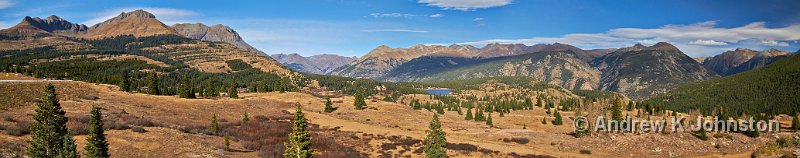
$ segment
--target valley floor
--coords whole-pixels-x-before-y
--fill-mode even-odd
[[[24,152],[25,141],[31,138],[24,134],[14,134],[14,129],[32,121],[35,98],[42,97],[42,87],[48,83],[54,84],[61,100],[61,104],[70,119],[69,127],[79,129],[81,118],[89,114],[90,106],[98,106],[104,109],[105,119],[117,119],[117,122],[105,126],[143,126],[147,132],[142,133],[122,127],[107,131],[111,155],[118,157],[273,157],[277,151],[268,152],[249,150],[255,144],[248,138],[249,133],[234,132],[235,129],[248,129],[252,126],[263,128],[278,128],[277,124],[287,123],[294,109],[293,104],[300,103],[311,125],[313,138],[327,141],[313,144],[321,149],[321,157],[422,157],[422,141],[433,113],[426,110],[414,110],[409,106],[391,102],[369,101],[367,110],[353,110],[353,97],[337,98],[333,106],[339,108],[331,113],[323,113],[324,99],[307,94],[291,92],[283,93],[240,93],[240,99],[182,99],[170,96],[158,96],[118,91],[116,86],[70,81],[57,82],[0,82],[0,101],[0,123],[4,131],[0,135],[0,157],[13,157]],[[546,116],[544,109],[534,106],[534,110],[514,111],[500,118],[496,112],[492,115],[495,127],[489,127],[482,122],[466,121],[463,115],[448,111],[440,118],[447,137],[450,157],[747,157],[759,146],[779,136],[796,135],[788,132],[763,134],[761,138],[752,138],[737,134],[710,134],[714,137],[705,142],[687,133],[675,134],[604,134],[575,138],[567,134],[574,130],[572,113],[564,112],[564,125],[541,124],[541,120]],[[224,151],[224,138],[206,133],[212,115],[216,115],[224,128],[229,129],[232,135],[231,150]],[[269,129],[283,132],[265,131],[261,133],[278,133],[265,144],[281,146],[289,129]],[[240,120],[246,111],[252,120],[267,122],[261,125],[243,124]],[[0,78],[2,80],[35,80],[37,79],[13,75]],[[85,142],[85,135],[78,134],[75,138],[80,150]],[[150,121],[152,125],[137,124],[135,120]],[[529,141],[508,141],[512,138],[524,139]]]

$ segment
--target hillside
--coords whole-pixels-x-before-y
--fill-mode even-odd
[[[337,55],[329,54],[323,54],[304,57],[295,53],[290,54],[275,54],[271,55],[272,58],[284,65],[294,70],[307,73],[318,74],[325,74],[332,71],[336,68],[346,65],[356,60],[356,57],[346,57]]]
[[[714,73],[708,70],[695,60],[686,55],[675,47],[670,44],[662,42],[649,47],[638,44],[632,47],[622,48],[615,51],[603,57],[597,59],[592,62],[593,65],[602,71],[602,75],[599,88],[602,90],[621,92],[632,98],[642,99],[657,94],[666,92],[681,84],[710,79],[716,76]]]
[[[435,81],[456,80],[500,76],[528,76],[547,83],[561,86],[570,89],[583,89],[587,90],[596,89],[600,78],[600,73],[596,70],[580,60],[576,56],[573,52],[538,52],[519,55],[483,59],[479,58],[426,57],[414,59],[398,67],[379,79],[393,81],[433,82]]]
[[[682,86],[665,94],[659,95],[648,101],[665,106],[667,108],[685,112],[694,109],[700,110],[708,114],[717,106],[721,106],[733,113],[744,112],[748,114],[752,114],[757,112],[772,113],[783,113],[787,114],[800,111],[800,99],[797,94],[800,88],[800,57],[796,55],[775,62],[764,67],[741,73],[725,77],[704,81],[692,83]]]

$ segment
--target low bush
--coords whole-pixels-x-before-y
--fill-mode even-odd
[[[141,133],[145,133],[147,132],[143,127],[137,126],[130,129],[134,132]]]

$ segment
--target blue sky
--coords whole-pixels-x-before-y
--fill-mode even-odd
[[[532,44],[557,42],[569,44],[585,49],[623,47],[639,43],[647,45],[662,41],[673,43],[688,55],[695,57],[712,55],[740,47],[760,50],[775,48],[794,52],[800,48],[800,1],[795,0],[729,1],[694,0],[690,1],[652,1],[630,0],[600,1],[556,0],[551,1],[537,0],[325,0],[303,1],[299,0],[283,1],[206,1],[106,0],[73,0],[61,1],[39,0],[0,0],[0,27],[5,28],[15,25],[25,16],[45,17],[51,15],[56,15],[73,22],[91,25],[112,17],[123,11],[142,9],[152,12],[167,25],[188,22],[201,22],[209,25],[224,24],[238,31],[248,43],[269,54],[278,53],[298,53],[305,56],[324,53],[351,56],[360,56],[380,45],[387,45],[391,47],[407,47],[417,44],[470,44],[480,47],[488,43],[517,43]]]

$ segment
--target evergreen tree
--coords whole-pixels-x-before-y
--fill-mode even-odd
[[[702,124],[700,126],[699,124],[700,128],[700,129],[701,130],[697,131],[697,137],[702,140],[704,140],[704,141],[709,139],[709,136],[708,138],[707,133]]]
[[[190,84],[190,80],[188,74],[184,74],[181,78],[181,80],[178,86],[179,86],[178,90],[178,94],[180,98],[195,98],[195,95],[191,87],[193,86]]]
[[[524,101],[524,107],[527,109],[532,109],[533,105],[532,100],[530,98],[526,97]]]
[[[63,148],[64,144],[64,139],[69,133],[66,124],[68,120],[65,116],[65,111],[63,111],[58,101],[57,94],[55,93],[55,89],[52,84],[45,85],[45,94],[42,102],[38,103],[33,118],[35,122],[30,126],[31,134],[31,139],[27,151],[28,156],[34,158],[49,158],[62,156],[60,152]]]
[[[246,111],[245,113],[244,111],[242,121],[243,124],[249,122],[249,115]]]
[[[560,125],[559,126],[563,124],[563,122],[562,117],[558,111],[555,111],[554,114],[554,118],[552,122],[552,124],[556,125]]]
[[[332,106],[333,104],[331,100],[329,99],[331,98],[326,98],[325,106],[324,111],[328,113],[330,113],[334,111],[335,110],[333,106]]]
[[[225,135],[224,138],[225,151],[230,151],[230,147],[229,136],[227,135]]]
[[[542,121],[540,122],[543,124],[547,124],[547,117],[543,117]]]
[[[792,118],[791,127],[792,129],[798,131],[796,130],[800,130],[800,114],[796,113],[795,114]]]
[[[131,91],[131,83],[129,79],[129,74],[128,70],[123,70],[121,76],[120,88],[122,91],[129,92]]]
[[[436,113],[434,116],[430,123],[429,128],[430,129],[426,131],[427,135],[424,141],[425,147],[424,145],[425,158],[444,158],[448,157],[447,154],[447,149],[445,148],[446,142],[446,134],[441,128],[441,124]]]
[[[465,120],[473,120],[473,116],[471,108],[468,108],[466,115]]]
[[[159,81],[157,73],[153,72],[148,74],[147,82],[148,94],[155,95],[160,95],[161,93],[160,88],[159,90],[158,79]]]
[[[229,98],[236,98],[240,97],[238,95],[238,85],[234,79],[230,85],[230,89],[229,87],[228,94]]]
[[[363,93],[359,92],[355,94],[354,99],[354,105],[356,110],[362,110],[366,108],[366,101],[365,103]]]
[[[492,117],[491,113],[489,113],[487,118],[486,121],[486,125],[490,126],[488,127],[493,127],[493,123],[492,120],[493,122],[491,115]]]
[[[412,108],[415,110],[419,110],[421,109],[421,105],[418,100],[413,100],[412,103]]]
[[[621,102],[618,97],[613,103],[612,112],[612,119],[615,120],[623,120],[622,111],[622,107]]]
[[[307,125],[306,119],[303,114],[301,108],[300,104],[296,104],[296,112],[294,115],[293,125],[292,132],[288,136],[289,141],[285,145],[285,150],[283,156],[287,158],[309,158],[314,157],[316,153],[311,147],[311,137],[310,132],[306,131]]]
[[[480,110],[476,109],[475,121],[485,121],[485,118],[483,110]]]
[[[627,109],[625,110],[629,111],[633,111],[631,110],[635,109],[635,105],[633,101],[631,101],[633,100],[629,101],[627,105]]]
[[[61,155],[60,158],[78,158],[80,157],[78,154],[77,148],[75,143],[74,140],[70,134],[67,134],[66,136],[65,134],[63,148],[61,151]]]
[[[109,157],[108,148],[108,143],[106,140],[103,127],[102,116],[100,109],[97,107],[93,107],[91,111],[91,116],[89,122],[89,133],[86,139],[87,143],[84,149],[85,151],[84,155],[89,158],[105,158]]]
[[[213,114],[210,127],[211,131],[213,135],[217,135],[219,131],[219,128],[217,120],[216,114]]]

